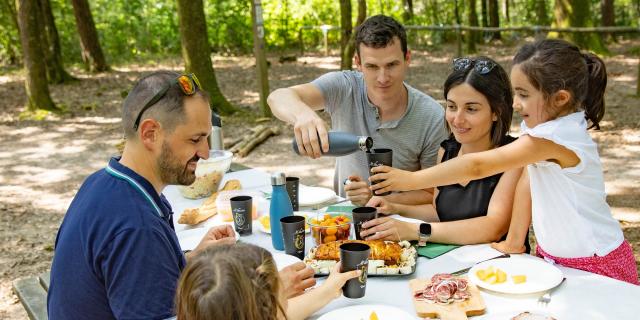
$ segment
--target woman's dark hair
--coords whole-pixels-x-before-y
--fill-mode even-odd
[[[377,15],[370,17],[357,27],[355,33],[355,45],[356,53],[360,56],[359,45],[363,44],[368,47],[375,48],[384,48],[391,44],[394,40],[394,37],[398,37],[403,54],[406,58],[407,50],[407,38],[405,29],[401,24],[391,17],[383,15]]]
[[[517,53],[513,60],[513,65],[519,67],[534,87],[541,92],[547,101],[547,105],[551,106],[550,101],[559,90],[565,90],[571,93],[571,100],[560,110],[555,110],[555,116],[566,110],[573,112],[584,109],[586,119],[591,122],[590,128],[600,129],[599,124],[605,113],[604,93],[607,83],[607,77],[605,64],[599,57],[591,53],[582,53],[578,47],[566,41],[558,39],[545,39],[524,45]]]
[[[454,71],[447,78],[444,85],[444,96],[446,100],[448,93],[452,88],[464,83],[468,84],[477,91],[484,95],[489,103],[492,113],[496,115],[497,119],[492,125],[491,130],[491,139],[493,146],[498,146],[502,145],[503,139],[509,132],[513,113],[513,95],[509,78],[505,70],[496,62],[488,57],[481,56],[474,58],[467,58],[471,63],[465,68],[454,68]],[[476,67],[476,62],[485,61],[487,65],[493,66],[488,72],[478,71]]]
[[[177,320],[268,320],[277,319],[279,314],[286,317],[286,313],[279,301],[280,279],[271,254],[266,250],[255,245],[238,243],[233,245],[213,245],[199,253],[188,263],[179,280],[176,295],[176,308]]]

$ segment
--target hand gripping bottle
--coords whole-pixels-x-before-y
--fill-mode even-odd
[[[277,250],[284,250],[284,246],[283,237],[280,220],[283,217],[293,215],[293,210],[291,202],[286,189],[285,173],[281,172],[276,172],[271,177],[271,183],[273,188],[270,205],[270,214],[271,236],[273,247]]]
[[[327,153],[323,153],[324,156],[342,156],[350,154],[360,150],[367,151],[372,147],[373,141],[371,137],[365,136],[358,136],[352,133],[335,131],[333,132],[328,132],[329,144],[329,150]],[[298,148],[295,138],[294,138],[292,143],[293,149],[297,154],[300,154]]]

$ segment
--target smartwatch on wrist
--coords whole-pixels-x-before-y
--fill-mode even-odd
[[[428,223],[421,223],[419,227],[419,239],[418,246],[425,246],[427,242],[431,235],[431,225]]]

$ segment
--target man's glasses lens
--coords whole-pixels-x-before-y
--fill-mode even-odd
[[[182,75],[177,78],[177,81],[184,94],[188,96],[195,94],[196,88],[196,87],[200,87],[199,81],[198,80],[194,73],[187,75]]]

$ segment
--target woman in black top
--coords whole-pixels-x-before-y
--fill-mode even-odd
[[[512,105],[513,98],[509,79],[504,69],[494,61],[485,57],[463,58],[454,60],[454,69],[447,79],[444,86],[444,95],[446,99],[446,122],[451,135],[448,139],[442,142],[438,155],[438,163],[469,153],[486,151],[509,143],[515,139],[508,135],[513,112]],[[391,202],[382,197],[373,197],[367,205],[378,207],[380,213],[397,213],[403,216],[422,220],[431,223],[431,234],[429,241],[442,243],[465,244],[485,243],[501,240],[508,230],[512,209],[514,205],[514,192],[523,169],[517,169],[489,177],[464,183],[437,187],[434,194],[435,204],[417,205],[405,205]],[[419,223],[406,222],[387,217],[382,217],[363,224],[364,231],[360,234],[368,239],[407,240],[419,240]],[[529,199],[520,199],[516,205],[526,210]]]

